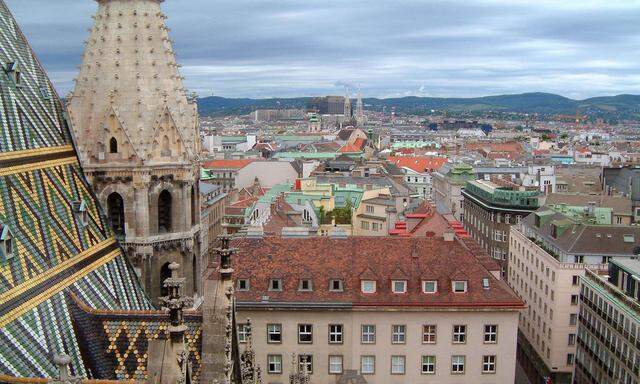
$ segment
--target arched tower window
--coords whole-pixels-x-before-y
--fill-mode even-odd
[[[197,261],[196,256],[194,253],[192,263],[193,283],[193,289],[194,293],[198,293],[198,276]]]
[[[107,209],[109,218],[113,231],[118,235],[125,235],[125,222],[124,207],[124,203],[123,199],[119,193],[113,192],[108,196],[107,201]]]
[[[191,186],[191,222],[192,226],[196,226],[198,212],[197,205],[197,196],[195,190],[195,186]]]
[[[171,152],[169,139],[168,136],[164,135],[162,139],[161,150],[161,156],[165,157],[169,157],[171,156]]]
[[[113,154],[118,153],[118,145],[117,141],[115,137],[112,137],[110,140],[109,144],[110,152],[111,153]]]
[[[158,200],[158,232],[163,233],[171,231],[172,221],[172,199],[171,195],[167,190],[163,190],[160,194]]]
[[[168,288],[164,287],[164,281],[169,278],[171,277],[171,271],[169,267],[170,263],[168,262],[163,265],[162,266],[160,270],[160,288],[161,296],[167,296],[169,292],[168,292]]]

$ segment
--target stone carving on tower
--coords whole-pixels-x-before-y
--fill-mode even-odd
[[[201,264],[198,239],[200,230],[198,195],[200,143],[196,99],[185,90],[160,4],[164,0],[97,0],[98,7],[86,46],[75,88],[67,98],[68,112],[72,125],[80,158],[88,178],[101,204],[105,209],[111,225],[138,273],[148,294],[154,299],[167,293],[162,283],[169,275],[169,263],[176,261],[183,266],[181,273],[186,279],[185,294],[201,293]]]

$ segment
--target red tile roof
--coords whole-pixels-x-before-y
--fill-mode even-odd
[[[215,160],[206,162],[203,164],[203,168],[208,169],[239,169],[243,168],[255,160],[253,159],[240,159],[236,160]]]
[[[399,167],[403,167],[411,169],[416,172],[422,173],[426,172],[430,172],[438,169],[448,162],[447,158],[443,157],[427,156],[398,157],[391,156],[387,160],[392,163]]]
[[[433,308],[439,307],[480,308],[490,307],[520,309],[525,305],[502,280],[497,279],[484,265],[485,260],[477,258],[461,241],[446,242],[442,237],[417,238],[389,237],[351,237],[344,239],[324,237],[294,238],[266,237],[258,239],[236,238],[231,245],[240,249],[233,259],[234,277],[249,279],[250,291],[236,291],[237,300],[241,303],[261,302],[268,295],[270,302],[342,303],[356,307],[377,306],[395,306]],[[391,293],[391,279],[400,273],[406,274],[408,290],[406,294]],[[438,294],[424,294],[421,290],[421,280],[425,274],[438,280]],[[468,280],[468,293],[452,293],[451,281],[463,274]],[[373,294],[362,294],[359,282],[363,279],[377,279],[377,292]],[[299,280],[303,274],[312,277],[314,290],[310,292],[298,292]],[[329,281],[336,278],[343,279],[344,292],[329,292]],[[283,290],[276,292],[267,290],[271,278],[282,278]],[[490,279],[490,288],[483,289],[482,278]]]
[[[345,145],[339,149],[339,152],[344,153],[351,153],[362,152],[365,146],[366,142],[366,140],[362,138],[358,138],[353,142],[355,143],[349,143]]]

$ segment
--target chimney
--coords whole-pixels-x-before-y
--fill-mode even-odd
[[[455,234],[456,233],[451,230],[446,230],[443,235],[445,243],[446,242],[453,242],[454,240]]]

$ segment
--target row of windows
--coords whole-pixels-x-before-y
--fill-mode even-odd
[[[383,223],[373,222],[365,221],[361,221],[361,229],[364,230],[368,230],[371,228],[372,231],[382,231],[384,228]]]
[[[403,294],[408,292],[408,280],[391,280],[391,292],[398,294]],[[429,294],[433,294],[438,292],[438,280],[423,280],[421,283],[422,293]],[[361,292],[371,294],[377,291],[377,280],[361,280]],[[455,293],[463,293],[467,292],[467,280],[455,280],[451,282],[451,290]],[[344,284],[343,280],[337,279],[333,279],[329,281],[329,291],[334,292],[344,292]],[[299,279],[298,291],[314,291],[313,279]],[[268,291],[283,291],[283,279],[269,279]],[[240,291],[249,291],[251,287],[250,279],[238,279],[236,288]],[[489,289],[489,278],[483,278],[482,281],[483,288]]]
[[[390,359],[390,373],[393,375],[404,375],[407,371],[407,365],[406,356],[402,355],[393,355]],[[372,375],[376,374],[376,356],[372,355],[362,355],[360,358],[360,373],[364,375]],[[267,358],[268,374],[279,374],[283,373],[283,356],[280,354],[268,354]],[[437,360],[435,355],[423,355],[420,359],[420,365],[419,369],[422,374],[435,374],[437,367]],[[451,355],[450,373],[455,374],[464,374],[466,370],[467,357],[464,355]],[[342,355],[329,355],[328,360],[328,374],[343,374],[344,359]],[[496,355],[482,355],[481,372],[485,374],[492,374],[496,372],[497,359]],[[313,375],[314,366],[313,361],[313,355],[309,354],[298,355],[299,370]]]
[[[339,344],[344,342],[345,331],[343,324],[330,324],[328,327],[328,343],[333,344]],[[401,324],[391,325],[391,344],[405,344],[407,340],[407,326]],[[421,339],[423,344],[436,344],[437,340],[437,325],[433,324],[424,324],[421,330]],[[282,324],[267,324],[267,343],[282,343],[283,337],[283,329]],[[313,343],[313,324],[298,324],[298,343],[303,344],[308,344]],[[362,344],[374,344],[376,341],[376,325],[370,324],[363,324],[361,327],[361,333],[360,340]],[[467,342],[468,334],[468,326],[459,324],[452,327],[452,344],[463,344]],[[487,324],[483,326],[483,343],[494,344],[498,342],[498,326],[494,324]],[[246,324],[241,324],[238,329],[239,341],[242,343],[247,341],[248,329]]]

